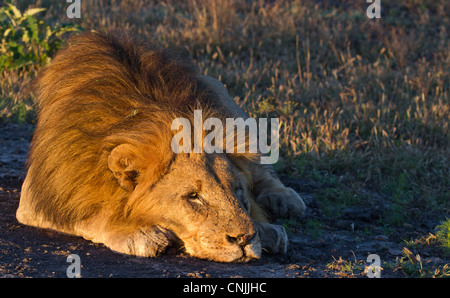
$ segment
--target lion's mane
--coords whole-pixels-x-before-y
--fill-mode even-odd
[[[32,142],[28,160],[28,196],[32,196],[31,201],[37,214],[49,222],[62,226],[69,231],[74,223],[84,220],[98,213],[104,205],[122,211],[126,200],[127,192],[120,188],[112,172],[108,169],[107,160],[112,149],[121,143],[144,144],[149,149],[155,165],[153,172],[154,180],[163,175],[173,157],[173,153],[168,146],[173,133],[170,129],[171,120],[181,116],[189,118],[186,113],[196,106],[210,106],[212,94],[197,78],[197,74],[188,66],[165,51],[153,49],[141,44],[124,34],[111,34],[85,33],[69,40],[66,48],[59,52],[50,65],[41,72],[34,85],[37,97],[38,123]]]

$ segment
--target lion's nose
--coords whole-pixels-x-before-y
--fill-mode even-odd
[[[240,234],[234,237],[229,235],[226,236],[227,239],[229,243],[234,244],[236,244],[242,247],[247,245],[256,237],[256,233],[255,233],[248,235],[244,234]]]

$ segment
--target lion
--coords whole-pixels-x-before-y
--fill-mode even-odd
[[[19,222],[26,225],[72,234],[106,246],[115,252],[142,257],[157,257],[173,247],[194,257],[220,262],[243,262],[261,258],[262,250],[272,253],[287,253],[288,238],[282,226],[269,223],[268,215],[297,217],[303,214],[305,205],[297,193],[281,183],[270,166],[257,163],[258,154],[216,153],[172,153],[170,142],[175,132],[171,128],[171,121],[178,117],[192,118],[192,110],[199,109],[218,118],[241,116],[248,117],[232,100],[223,84],[214,78],[198,75],[192,66],[164,50],[153,48],[122,33],[104,33],[86,32],[69,39],[65,48],[59,51],[51,63],[41,71],[33,84],[36,96],[37,122],[28,157],[26,177],[22,186],[19,206],[16,215]]]

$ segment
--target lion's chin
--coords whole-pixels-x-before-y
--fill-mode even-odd
[[[234,246],[225,246],[222,248],[197,247],[189,249],[189,246],[185,246],[186,251],[190,256],[203,259],[207,259],[212,261],[221,262],[248,262],[252,260],[261,258],[261,246],[258,242],[257,244],[251,244],[244,247]]]

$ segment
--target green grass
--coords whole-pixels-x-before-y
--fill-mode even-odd
[[[339,276],[343,276],[347,277],[347,276],[355,274],[355,275],[359,274],[363,274],[366,268],[365,262],[362,260],[357,260],[356,256],[354,256],[354,261],[350,261],[345,260],[340,257],[337,259],[333,257],[334,261],[327,264],[326,265],[326,266],[329,272],[330,271],[334,272]]]
[[[441,224],[437,226],[436,231],[437,229],[436,237],[437,239],[440,243],[445,252],[445,253],[450,255],[450,218],[445,219],[447,220],[441,222]]]
[[[282,159],[276,169],[288,172],[294,166],[299,177],[315,180],[320,185],[313,195],[326,215],[337,217],[345,207],[368,203],[367,190],[383,197],[388,207],[380,221],[387,230],[439,214],[450,212],[450,134],[449,130],[450,104],[449,8],[445,0],[414,0],[382,1],[382,19],[368,19],[365,14],[367,4],[363,1],[235,1],[231,0],[165,1],[124,0],[98,1],[82,1],[81,19],[76,21],[83,30],[124,29],[157,45],[175,50],[196,65],[200,73],[217,77],[225,83],[236,102],[253,117],[279,117],[281,122],[280,135]],[[32,122],[34,117],[29,83],[43,63],[31,63],[25,71],[5,70],[0,73],[0,117],[7,121]],[[68,4],[64,1],[37,1],[25,0],[16,5],[21,12],[37,6],[47,9],[33,16],[51,26],[70,23],[65,13]]]
[[[450,278],[450,268],[449,264],[445,264],[442,266],[436,266],[436,264],[424,262],[419,254],[414,255],[408,248],[403,248],[402,253],[404,256],[397,258],[395,262],[390,262],[385,265],[386,268],[395,268],[395,270],[399,270],[404,273],[406,277],[415,278]]]

